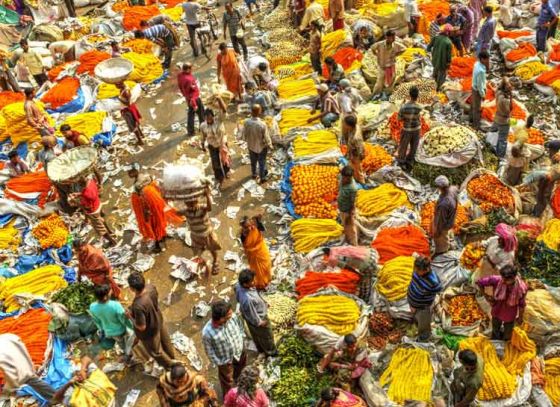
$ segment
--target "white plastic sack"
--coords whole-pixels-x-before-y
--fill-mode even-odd
[[[433,129],[427,132],[420,141],[416,155],[416,161],[429,165],[450,168],[455,168],[465,164],[472,160],[476,155],[482,161],[480,144],[476,135],[473,131],[463,126],[447,126],[450,127],[462,127],[467,134],[469,141],[467,145],[462,149],[449,154],[431,157],[426,154],[424,150],[424,145],[430,138],[430,133]]]
[[[461,266],[460,261],[461,251],[449,251],[433,258],[431,264],[432,270],[436,273],[439,278],[444,290],[450,287],[456,287],[461,285],[469,279],[470,272]]]
[[[179,191],[187,189],[198,188],[203,187],[202,183],[204,176],[204,171],[201,164],[196,160],[190,160],[188,162],[177,164],[166,164],[163,169],[162,184],[163,189],[167,191]]]

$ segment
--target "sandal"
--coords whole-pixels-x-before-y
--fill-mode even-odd
[[[212,265],[211,274],[214,275],[218,275],[219,273],[219,267],[218,262],[214,262]]]

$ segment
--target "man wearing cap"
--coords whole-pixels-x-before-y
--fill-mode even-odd
[[[387,93],[391,94],[394,82],[396,61],[397,56],[404,52],[406,48],[404,45],[399,42],[395,41],[396,37],[395,32],[389,29],[385,34],[385,40],[379,41],[371,47],[371,50],[377,58],[378,68],[378,74],[376,83],[372,93],[375,95],[379,95],[386,87]]]
[[[428,46],[427,50],[432,53],[433,76],[437,86],[437,91],[440,91],[441,87],[445,81],[452,57],[452,43],[449,37],[452,27],[450,24],[445,24],[439,34],[434,38],[432,40]]]
[[[447,252],[449,249],[448,232],[454,227],[457,208],[457,188],[450,185],[448,178],[443,175],[439,175],[434,182],[436,187],[439,189],[440,195],[436,204],[432,228],[435,247],[434,256]]]
[[[340,110],[341,117],[343,120],[345,116],[352,114],[356,114],[358,105],[363,101],[363,99],[356,90],[357,89],[352,88],[350,81],[347,79],[342,79],[339,83],[341,90],[337,97]]]
[[[308,119],[308,123],[311,123],[319,118],[321,122],[325,127],[331,127],[333,123],[337,121],[340,115],[340,110],[338,102],[329,90],[328,85],[324,83],[316,86],[319,97],[315,104],[314,108],[311,113],[313,115]],[[315,111],[320,107],[322,112],[316,115],[315,116]]]

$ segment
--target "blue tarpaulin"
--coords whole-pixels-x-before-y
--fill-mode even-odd
[[[49,114],[56,113],[73,113],[80,112],[84,108],[85,104],[85,97],[83,91],[80,86],[77,92],[77,94],[75,98],[69,102],[55,109],[45,109]]]
[[[116,133],[117,128],[116,124],[113,124],[112,127],[111,131],[99,133],[93,136],[92,140],[94,143],[104,147],[110,146],[112,143],[113,138]]]

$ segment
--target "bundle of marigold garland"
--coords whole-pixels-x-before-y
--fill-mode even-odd
[[[477,202],[484,213],[488,213],[501,207],[510,212],[514,209],[514,200],[512,192],[495,176],[490,174],[483,174],[470,180],[467,186],[468,195]]]

